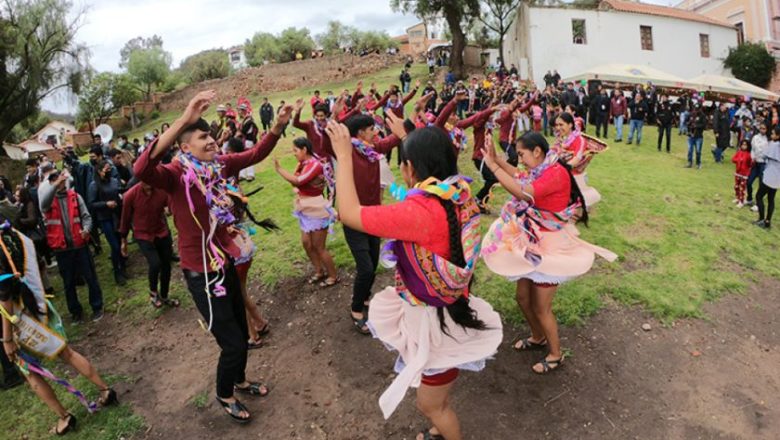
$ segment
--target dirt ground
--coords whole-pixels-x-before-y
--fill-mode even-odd
[[[494,361],[481,373],[462,373],[452,400],[468,439],[780,439],[780,340],[778,282],[768,280],[757,285],[745,296],[730,296],[706,307],[707,319],[680,321],[666,328],[637,309],[611,304],[579,328],[562,328],[563,345],[571,354],[561,369],[547,376],[536,376],[529,368],[543,353],[515,353],[509,344],[522,329],[506,326],[505,339]],[[253,413],[253,421],[244,427],[232,423],[213,402],[217,345],[199,326],[195,308],[173,309],[154,321],[137,325],[110,314],[76,345],[96,361],[100,370],[133,378],[134,382],[116,384],[120,399],[131,403],[135,412],[145,417],[148,429],[136,437],[144,439],[205,439],[210,438],[338,440],[412,439],[427,422],[416,412],[412,391],[389,421],[384,421],[376,400],[391,380],[394,356],[378,341],[354,332],[347,314],[352,281],[347,277],[336,289],[316,290],[301,280],[289,280],[272,291],[251,290],[272,323],[272,332],[265,347],[250,352],[248,378],[268,381],[273,389],[268,399],[242,399]],[[191,402],[195,396],[207,392],[206,407],[198,408]],[[379,278],[374,288],[386,286],[391,279],[386,273]],[[652,325],[649,331],[642,330],[643,323]],[[144,268],[135,267],[140,277]]]

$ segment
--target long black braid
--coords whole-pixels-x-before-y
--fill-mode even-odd
[[[23,304],[26,309],[41,318],[45,313],[40,309],[33,293],[26,284],[16,277],[11,277],[0,282],[0,298],[17,302],[21,298]],[[14,265],[17,271],[23,272],[25,267],[23,243],[21,237],[13,230],[8,229],[0,232],[0,238],[10,254]],[[9,262],[5,252],[0,252],[0,263],[3,273],[13,273],[12,265]]]
[[[572,172],[572,167],[562,159],[558,159],[558,163],[562,165],[566,170],[570,180],[571,190],[570,194],[569,205],[579,202],[581,207],[581,211],[576,220],[577,223],[583,223],[586,227],[588,224],[589,216],[583,195]]]
[[[250,210],[248,204],[243,201],[242,198],[237,195],[229,194],[234,204],[234,214],[236,218],[240,220],[244,218],[244,215],[255,224],[270,232],[281,229],[272,219],[268,218],[257,220],[253,213]],[[260,191],[263,187],[261,186],[245,195],[246,198]]]

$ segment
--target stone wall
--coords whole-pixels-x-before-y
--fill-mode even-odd
[[[160,98],[160,110],[165,111],[175,109],[183,109],[191,98],[199,91],[214,89],[217,93],[217,102],[234,101],[236,97],[295,89],[302,86],[313,86],[319,84],[361,77],[400,63],[402,56],[378,55],[374,54],[362,57],[345,54],[278,64],[270,64],[258,67],[242,69],[228,78],[205,81],[165,95]]]

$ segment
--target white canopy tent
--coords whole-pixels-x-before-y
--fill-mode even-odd
[[[593,67],[581,73],[564,79],[564,82],[579,82],[583,80],[598,80],[606,82],[621,83],[628,85],[651,82],[655,85],[661,87],[684,89],[688,89],[693,88],[689,81],[671,74],[645,65],[637,64],[608,64],[594,67]]]
[[[780,95],[735,78],[727,77],[716,75],[704,74],[688,80],[696,90],[703,92],[709,92],[718,94],[739,96],[740,97],[747,97],[760,100],[775,101],[780,97]]]

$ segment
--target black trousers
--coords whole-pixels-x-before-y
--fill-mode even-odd
[[[77,275],[83,278],[88,286],[89,296],[89,303],[94,313],[103,309],[103,301],[102,292],[95,269],[94,261],[87,247],[86,245],[80,248],[58,251],[54,253],[58,264],[58,269],[62,278],[66,297],[66,301],[69,312],[74,318],[82,316],[83,309],[77,295],[76,282]]]
[[[137,240],[138,245],[148,264],[148,278],[150,291],[159,293],[160,297],[164,299],[168,297],[171,275],[171,268],[173,252],[172,241],[170,234],[165,237],[159,238],[155,238],[154,241],[141,240]]]
[[[772,188],[763,183],[763,180],[760,184],[755,196],[755,201],[758,208],[759,215],[759,219],[765,220],[768,223],[770,223],[775,209],[775,200],[777,189]],[[767,196],[768,200],[767,204],[765,205],[763,200],[764,196]]]
[[[380,238],[344,226],[344,235],[356,264],[356,275],[353,287],[353,292],[351,308],[353,312],[362,312],[371,295],[371,291],[375,278],[375,273],[378,266],[380,249]]]
[[[484,183],[482,187],[475,196],[479,204],[481,205],[487,200],[485,200],[493,186],[499,182],[493,173],[483,161],[481,160],[474,159],[473,162],[476,168],[481,171],[481,174],[484,180]]]
[[[271,121],[269,121],[261,120],[262,128],[264,132],[270,130],[270,129],[272,126]]]
[[[501,141],[500,144],[501,147],[504,152],[507,153],[507,162],[514,166],[518,166],[519,160],[515,145],[511,144],[508,142]]]
[[[3,348],[0,352],[0,365],[3,371],[3,379],[5,383],[9,383],[17,377],[19,376],[19,373],[14,365],[7,356]],[[3,333],[2,326],[0,326],[0,335],[4,338],[6,337]],[[7,336],[11,339],[12,335]]]
[[[666,125],[658,125],[658,143],[657,145],[658,151],[661,151],[662,143],[663,138],[665,133],[666,139],[666,151],[670,153],[671,132],[672,124],[670,123]]]
[[[229,398],[233,396],[234,385],[245,381],[245,371],[247,360],[248,340],[249,336],[244,305],[239,278],[232,263],[228,263],[225,267],[223,284],[226,294],[220,297],[211,296],[211,313],[209,309],[209,297],[213,292],[214,283],[210,284],[208,295],[206,291],[206,275],[184,269],[184,275],[188,289],[196,306],[207,324],[213,314],[211,331],[221,350],[217,366],[216,381],[216,393],[219,398]],[[219,274],[215,272],[207,275],[210,282]]]
[[[596,135],[597,137],[601,137],[601,130],[603,127],[603,137],[608,137],[608,129],[609,123],[608,125],[609,118],[608,113],[598,113],[595,115]]]

